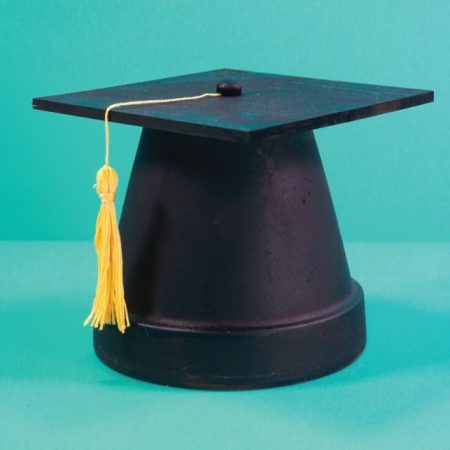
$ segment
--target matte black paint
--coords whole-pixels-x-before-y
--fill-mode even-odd
[[[129,184],[120,224],[123,245],[125,289],[132,325],[123,336],[111,325],[100,332],[94,329],[94,347],[99,358],[114,369],[132,376],[157,383],[188,387],[222,389],[245,389],[280,385],[325,375],[346,366],[361,353],[366,342],[363,291],[350,275],[332,203],[312,129],[364,118],[433,101],[432,91],[339,82],[223,69],[209,72],[103,89],[33,99],[33,108],[103,120],[105,108],[112,103],[139,99],[179,97],[214,92],[218,83],[231,79],[242,87],[242,96],[209,98],[197,101],[139,107],[126,107],[111,112],[110,120],[144,127]]]
[[[216,92],[219,93],[224,96],[240,96],[242,93],[242,88],[240,84],[236,82],[232,81],[223,81],[219,83],[218,83],[216,87]]]
[[[365,327],[362,289],[351,279],[328,188],[313,133],[303,132],[291,136],[277,137],[253,143],[235,143],[144,129],[131,176],[120,224],[123,244],[125,291],[133,325],[123,336],[113,326],[94,334],[97,355],[110,367],[133,376],[155,382],[180,386],[223,389],[236,389],[272,386],[313,378],[341,368],[357,357],[365,345]]]
[[[148,128],[226,140],[248,142],[277,134],[293,133],[351,121],[426,103],[434,100],[432,91],[323,80],[224,69],[115,87],[33,99],[33,108],[103,120],[105,109],[112,103],[134,100],[181,97],[201,94],[207,92],[215,92],[217,83],[230,78],[242,86],[242,95],[235,97],[220,97],[170,104],[120,108],[110,113],[110,121],[140,126]]]

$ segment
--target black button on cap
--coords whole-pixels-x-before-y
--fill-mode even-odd
[[[242,91],[241,86],[239,83],[232,81],[223,81],[219,83],[218,83],[216,87],[216,92],[219,93],[224,96],[240,96]]]

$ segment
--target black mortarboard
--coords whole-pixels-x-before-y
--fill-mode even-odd
[[[94,347],[99,358],[112,368],[135,377],[159,383],[202,388],[251,388],[278,385],[316,377],[335,371],[354,360],[363,350],[365,343],[364,293],[350,275],[331,199],[312,129],[347,122],[432,101],[434,92],[429,91],[340,82],[230,70],[208,72],[109,88],[33,99],[33,108],[104,120],[106,109],[113,104],[140,100],[194,97],[217,90],[219,97],[140,106],[122,106],[109,112],[109,120],[143,127],[120,222],[122,240],[124,286],[131,326],[123,335],[113,325],[94,331]],[[101,194],[104,202],[108,203],[110,194]],[[108,186],[117,180],[107,177]]]

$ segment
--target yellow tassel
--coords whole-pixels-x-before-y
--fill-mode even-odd
[[[101,200],[101,205],[96,224],[96,230],[94,242],[98,258],[98,281],[92,311],[84,322],[85,326],[90,323],[94,327],[102,330],[105,324],[115,324],[122,334],[130,324],[124,295],[121,241],[117,221],[114,201],[118,183],[118,177],[116,171],[106,163],[97,173],[96,190]]]
[[[90,324],[101,331],[106,323],[115,325],[122,334],[130,325],[124,293],[123,280],[123,267],[121,241],[117,222],[116,211],[114,203],[118,182],[117,172],[109,164],[109,113],[113,109],[125,106],[139,106],[170,103],[203,99],[207,97],[219,97],[220,93],[205,93],[197,96],[163,99],[137,100],[111,104],[106,108],[104,117],[105,135],[105,165],[97,172],[97,182],[95,186],[102,203],[100,209],[97,220],[94,242],[98,258],[98,278],[96,291],[91,312],[84,322],[85,326]]]

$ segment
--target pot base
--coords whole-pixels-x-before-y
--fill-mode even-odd
[[[114,326],[107,326],[103,331],[94,331],[94,346],[97,355],[107,366],[124,374],[153,383],[190,388],[230,390],[263,388],[290,384],[323,376],[345,367],[358,357],[364,348],[366,340],[363,292],[357,282],[353,281],[351,291],[347,297],[336,303],[336,308],[323,314],[299,323],[291,323],[280,326],[246,329],[201,329],[168,327],[139,321],[136,316],[132,317],[132,324],[125,334],[120,334]]]

